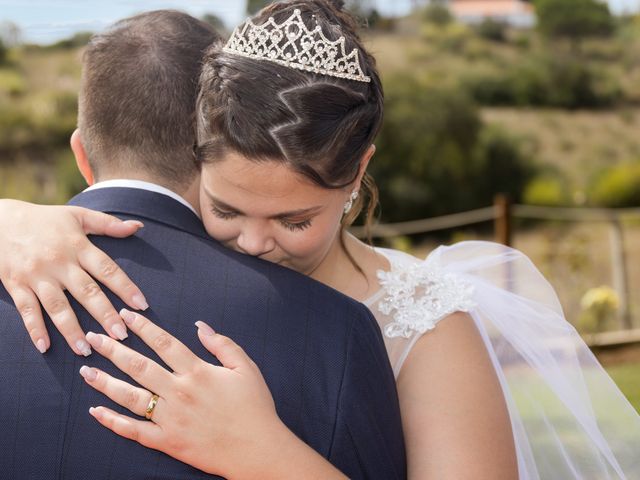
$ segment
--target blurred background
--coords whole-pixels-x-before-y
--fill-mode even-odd
[[[378,61],[386,93],[385,122],[371,169],[381,191],[380,225],[374,230],[375,242],[425,255],[438,244],[468,239],[498,239],[528,253],[558,291],[568,316],[636,407],[640,409],[640,141],[640,0],[349,0],[348,6],[362,21],[364,38]],[[0,1],[0,196],[45,203],[63,203],[86,186],[77,171],[67,142],[76,124],[76,107],[82,49],[91,35],[119,19],[149,9],[178,8],[211,23],[227,33],[247,15],[270,2],[209,0],[174,1]]]

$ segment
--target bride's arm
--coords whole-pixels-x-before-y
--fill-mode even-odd
[[[91,408],[90,413],[103,425],[118,434],[165,453],[206,472],[232,479],[301,479],[342,479],[347,478],[326,460],[293,434],[278,417],[272,397],[257,366],[238,345],[229,338],[216,333],[206,324],[197,321],[199,340],[224,366],[219,367],[202,360],[175,338],[142,316],[123,310],[122,315],[131,330],[153,349],[173,371],[166,370],[155,362],[106,336],[88,333],[87,338],[96,351],[108,358],[119,368],[145,388],[134,387],[95,368],[82,367],[81,372],[87,383],[137,415],[144,416],[153,392],[159,397],[152,414],[152,421],[136,420],[103,407]]]
[[[146,302],[142,293],[114,261],[91,243],[87,237],[88,233],[122,238],[131,235],[143,225],[137,221],[122,221],[112,216],[78,207],[64,206],[44,206],[6,199],[0,201],[0,280],[13,300],[35,346],[43,353],[49,348],[50,342],[44,322],[40,303],[76,354],[88,354],[88,348],[81,328],[64,292],[66,289],[96,319],[113,338],[126,338],[126,327],[113,307],[96,282],[100,282],[112,291],[133,309],[144,309]]]
[[[472,319],[466,313],[456,313],[442,320],[436,328],[421,337],[415,344],[402,367],[397,382],[407,453],[409,479],[436,479],[441,480],[471,478],[475,480],[512,480],[518,477],[517,463],[509,415],[499,382],[481,337]]]

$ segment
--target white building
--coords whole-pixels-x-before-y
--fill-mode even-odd
[[[449,7],[452,13],[457,20],[463,23],[470,24],[477,24],[487,19],[493,20],[505,23],[514,27],[523,28],[528,28],[534,26],[536,20],[534,8],[532,4],[521,0],[449,0]]]

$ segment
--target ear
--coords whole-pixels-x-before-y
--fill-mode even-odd
[[[353,191],[359,191],[360,189],[361,183],[365,173],[372,158],[376,151],[376,147],[372,143],[363,156],[360,164],[359,171],[358,175],[355,182]]]
[[[75,157],[77,166],[80,172],[89,186],[93,185],[95,182],[94,175],[90,165],[88,159],[81,137],[79,129],[75,129],[70,140],[70,145]]]

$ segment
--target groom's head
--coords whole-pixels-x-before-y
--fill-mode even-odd
[[[82,77],[79,98],[78,127],[72,138],[72,146],[82,172],[89,183],[114,178],[132,178],[153,181],[182,194],[197,178],[198,170],[193,158],[195,107],[198,80],[203,53],[209,45],[221,38],[209,25],[186,14],[168,10],[160,10],[141,14],[118,22],[105,32],[94,36],[84,52]]]

